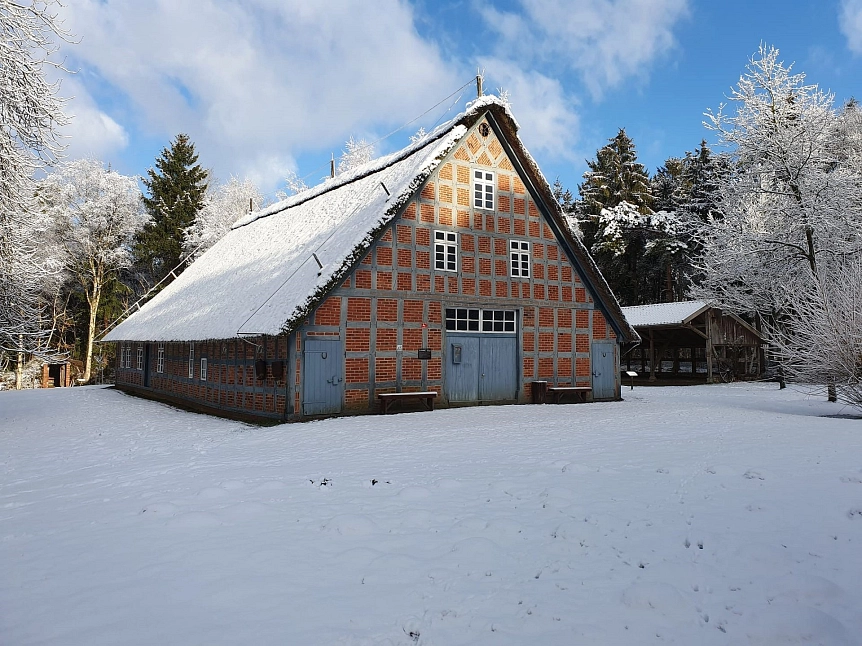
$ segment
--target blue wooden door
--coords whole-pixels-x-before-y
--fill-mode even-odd
[[[517,336],[489,336],[473,334],[451,335],[447,336],[448,351],[445,387],[447,399],[451,402],[510,401],[517,399]]]
[[[592,344],[592,393],[594,399],[616,399],[618,395],[616,385],[616,380],[619,368],[616,356],[616,343],[598,342]]]
[[[475,335],[449,335],[447,339],[448,351],[445,381],[447,399],[451,402],[476,402],[479,398],[479,337]]]
[[[303,355],[303,415],[314,415],[335,414],[341,412],[344,385],[343,380],[344,358],[343,346],[341,340],[328,340],[306,339]]]
[[[480,338],[479,359],[479,400],[484,401],[508,401],[515,400],[517,396],[517,340],[516,336],[496,337],[484,336]]]

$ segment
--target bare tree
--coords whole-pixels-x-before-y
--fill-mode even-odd
[[[54,220],[58,239],[64,249],[66,265],[85,294],[89,309],[88,330],[83,380],[88,381],[91,375],[93,347],[96,331],[97,314],[103,291],[107,283],[116,276],[118,271],[132,265],[131,245],[135,234],[149,219],[142,207],[141,195],[136,178],[124,176],[104,168],[101,162],[90,160],[80,160],[64,164],[40,184],[39,195],[45,210]]]

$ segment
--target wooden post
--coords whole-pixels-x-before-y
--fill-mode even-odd
[[[706,350],[707,372],[707,383],[713,383],[713,344],[712,321],[711,311],[707,309],[706,316]]]
[[[652,329],[650,329],[650,374],[649,381],[656,381],[655,372],[655,353],[654,334]]]
[[[480,98],[483,96],[483,81],[481,73],[478,73],[476,77],[477,93],[477,97]]]

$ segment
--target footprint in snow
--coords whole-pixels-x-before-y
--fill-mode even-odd
[[[765,476],[761,473],[755,470],[750,469],[746,471],[743,475],[744,478],[751,480],[756,479],[761,481],[765,480]]]

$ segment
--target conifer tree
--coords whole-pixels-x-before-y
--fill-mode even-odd
[[[146,283],[155,284],[168,276],[174,270],[176,275],[185,267],[176,268],[184,258],[183,251],[184,231],[194,223],[197,214],[203,206],[207,188],[208,173],[197,163],[198,159],[194,146],[186,134],[178,134],[169,148],[165,148],[143,181],[148,194],[143,197],[143,203],[152,220],[137,236],[135,247],[136,264]]]
[[[651,276],[644,262],[647,240],[645,230],[653,213],[650,180],[646,168],[638,162],[635,144],[621,128],[617,135],[605,146],[597,151],[596,159],[587,162],[589,169],[584,175],[584,182],[578,187],[582,200],[578,203],[579,221],[585,244],[592,254],[615,294],[623,305],[634,305],[654,301],[654,288],[649,286]]]

